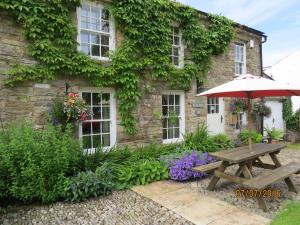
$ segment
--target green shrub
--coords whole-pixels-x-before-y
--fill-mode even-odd
[[[144,159],[137,161],[133,161],[124,165],[120,166],[116,169],[117,187],[117,189],[122,189],[130,187],[134,185],[144,185],[154,181],[158,181],[160,180],[167,179],[169,176],[168,170],[160,161],[152,159]]]
[[[65,186],[68,180],[67,176],[75,173],[77,164],[80,158],[81,152],[79,143],[73,137],[71,128],[67,127],[64,133],[59,126],[48,125],[44,130],[36,130],[30,122],[22,122],[18,124],[12,124],[0,132],[0,154],[3,159],[4,165],[0,164],[1,170],[0,178],[6,177],[7,183],[0,186],[9,187],[8,192],[3,197],[7,198],[11,197],[24,202],[30,202],[36,200],[46,203],[55,201],[63,196]]]
[[[176,151],[176,145],[162,145],[150,144],[149,146],[132,149],[127,147],[119,148],[114,148],[109,151],[101,151],[101,149],[98,149],[95,154],[89,154],[84,156],[83,165],[82,170],[88,170],[95,171],[95,169],[103,164],[103,162],[117,164],[121,165],[131,161],[138,161],[144,159],[158,159],[162,155],[166,155]]]
[[[214,144],[208,133],[207,128],[205,125],[202,125],[198,126],[195,132],[187,134],[184,137],[184,142],[182,146],[183,149],[188,150],[193,150],[197,151],[206,152],[204,151],[212,152],[217,150],[217,148]]]
[[[95,172],[90,171],[78,173],[76,176],[71,178],[69,183],[65,190],[65,197],[67,201],[74,202],[79,202],[87,199],[91,197],[96,197],[100,196],[105,195],[112,191],[115,185],[114,182],[114,178],[112,172],[107,163],[97,168]]]
[[[284,135],[285,134],[281,131],[277,129],[276,129],[273,127],[272,129],[266,128],[265,127],[265,131],[266,131],[269,138],[276,140],[282,140]]]
[[[218,149],[223,150],[221,149],[226,149],[234,147],[233,146],[233,144],[231,140],[226,134],[220,133],[221,134],[217,134],[211,137],[211,139],[213,143],[217,148]]]
[[[251,134],[249,130],[245,129],[243,130],[242,130],[240,134],[239,133],[238,137],[243,143],[243,144],[247,145],[249,144],[248,141],[249,136],[251,136],[251,139],[253,143],[261,143],[263,138],[263,136],[259,133],[258,133],[255,131],[251,131]]]

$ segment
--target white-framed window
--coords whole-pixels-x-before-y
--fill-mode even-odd
[[[239,75],[246,74],[246,48],[245,44],[240,43],[236,43],[235,46],[235,75]]]
[[[207,98],[207,108],[208,112],[206,113],[211,114],[218,114],[219,112],[219,98]]]
[[[96,59],[103,60],[109,60],[109,51],[113,51],[115,48],[115,35],[114,22],[108,10],[105,6],[98,3],[90,2],[83,2],[81,7],[77,8],[78,30],[78,36],[77,40],[79,44],[78,50]]]
[[[184,51],[182,41],[182,36],[180,30],[181,29],[177,26],[172,26],[171,37],[171,41],[172,47],[170,55],[170,63],[171,61],[173,65],[177,67],[183,67],[184,65]]]
[[[167,92],[163,93],[162,98],[162,123],[163,139],[163,143],[170,143],[179,142],[183,140],[183,136],[185,133],[185,113],[184,96],[184,92],[182,91],[169,91],[171,92]]]
[[[116,141],[116,105],[114,97],[114,91],[111,90],[107,91],[94,91],[84,90],[81,92],[81,96],[89,106],[91,111],[91,116],[86,120],[81,122],[79,126],[79,136],[82,143],[83,149],[89,153],[93,153],[99,146],[105,150],[115,145]]]

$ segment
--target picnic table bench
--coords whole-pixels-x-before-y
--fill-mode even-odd
[[[278,182],[284,180],[288,187],[289,191],[296,192],[297,194],[297,190],[290,177],[291,175],[300,173],[300,163],[293,162],[283,166],[281,164],[276,155],[287,146],[283,143],[279,143],[275,144],[255,144],[250,152],[248,146],[240,147],[228,150],[221,151],[208,154],[210,155],[219,161],[205,165],[192,168],[193,171],[209,174],[213,174],[208,186],[207,190],[214,190],[221,177],[234,183],[241,184],[248,188],[256,190],[262,190],[270,185]],[[255,196],[256,199],[260,208],[267,211],[268,209],[262,197]],[[234,175],[225,172],[226,168],[233,165],[238,165],[238,168]],[[266,169],[263,173],[255,177],[251,168],[256,167]],[[265,163],[259,158],[265,155],[269,155],[274,164]]]

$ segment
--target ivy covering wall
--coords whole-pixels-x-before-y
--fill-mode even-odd
[[[22,26],[24,35],[28,41],[31,56],[39,62],[34,65],[16,65],[9,71],[9,77],[6,81],[6,86],[14,86],[26,81],[42,81],[55,79],[55,75],[64,75],[80,77],[90,81],[92,85],[101,87],[112,86],[117,89],[116,97],[118,101],[122,125],[127,133],[132,134],[136,132],[136,123],[132,113],[139,101],[140,94],[139,81],[146,77],[168,82],[171,88],[185,90],[189,90],[193,78],[203,81],[210,68],[212,56],[224,53],[234,34],[232,22],[226,18],[218,15],[202,16],[195,9],[167,0],[113,0],[109,9],[116,21],[117,27],[124,35],[124,40],[121,46],[111,56],[111,63],[106,66],[77,51],[76,28],[70,19],[70,13],[80,6],[80,0],[1,0],[0,9],[9,10],[16,19]],[[173,22],[179,23],[185,45],[191,50],[190,57],[184,67],[180,69],[175,67],[170,63],[169,54],[171,47],[170,37],[171,33],[171,26]]]

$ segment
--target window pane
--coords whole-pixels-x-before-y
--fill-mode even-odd
[[[180,96],[179,95],[175,95],[175,103],[176,105],[180,105]]]
[[[180,115],[180,106],[175,106],[175,111],[176,115]]]
[[[101,94],[97,93],[92,93],[93,103],[94,107],[96,105],[101,105]]]
[[[100,56],[100,47],[97,45],[92,45],[91,50],[92,50],[92,54],[90,55],[95,56]]]
[[[169,105],[174,105],[174,95],[169,95]]]
[[[174,135],[173,128],[169,128],[168,131],[168,139],[170,139],[174,138]]]
[[[100,9],[96,7],[91,7],[91,17],[96,18],[100,18]]]
[[[92,136],[93,140],[93,148],[97,148],[101,147],[101,135],[94,135]]]
[[[110,108],[108,107],[102,107],[102,119],[110,119]]]
[[[219,105],[216,105],[216,113],[219,113]]]
[[[178,66],[179,64],[179,58],[177,57],[173,57],[173,61],[174,65]]]
[[[211,114],[211,105],[206,106],[208,107],[208,114]]]
[[[167,132],[168,130],[167,129],[163,129],[163,139],[167,139],[168,137],[167,136]]]
[[[177,35],[178,37],[179,33],[179,27],[174,27],[174,35]]]
[[[109,134],[106,134],[102,135],[102,146],[103,146],[105,147],[110,146],[110,135]]]
[[[81,17],[81,28],[85,29],[89,29],[89,22],[88,17]]]
[[[101,133],[101,129],[100,122],[92,122],[92,130],[93,134],[100,134]]]
[[[103,9],[102,12],[102,19],[107,20],[109,20],[109,11],[107,9]]]
[[[109,106],[110,104],[110,94],[106,93],[104,94],[102,94],[102,105],[104,106],[105,105]]]
[[[89,13],[90,7],[86,5],[83,5],[81,8],[81,16],[89,17],[87,16],[89,16]]]
[[[108,57],[109,55],[109,47],[103,46],[101,46],[101,56],[104,57]]]
[[[109,36],[105,35],[101,35],[101,45],[104,45],[109,46]]]
[[[88,149],[92,148],[91,140],[91,136],[83,136],[82,139],[83,143],[83,147],[84,149]]]
[[[91,134],[91,123],[89,122],[83,122],[82,125],[82,133],[83,135],[87,135]]]
[[[179,137],[180,131],[179,133],[179,128],[174,128],[174,138],[179,138]]]
[[[109,21],[103,20],[102,19],[102,24],[101,29],[104,33],[105,32],[109,33]]]
[[[97,35],[91,34],[91,43],[94,44],[100,44],[100,35]]]
[[[181,119],[177,118],[175,119],[173,119],[174,128],[175,127],[179,127],[179,120]]]
[[[168,105],[168,96],[166,95],[162,95],[162,105]]]
[[[180,44],[180,38],[178,36],[174,36],[174,43],[172,44],[179,46]]]
[[[85,100],[86,104],[91,105],[91,93],[89,93],[83,92],[82,94],[82,98]]]
[[[103,122],[102,123],[102,133],[110,133],[110,121],[105,121]]]
[[[89,33],[85,32],[82,31],[81,34],[81,43],[89,43],[90,42],[89,39]]]
[[[179,48],[175,47],[173,47],[173,55],[175,56],[179,56]]]
[[[168,116],[168,106],[163,106],[162,108],[162,112],[163,116]]]
[[[101,108],[99,107],[93,107],[93,119],[101,119]]]
[[[163,120],[163,128],[167,128],[168,126],[168,120],[169,119],[165,118]]]
[[[90,55],[90,48],[88,44],[81,44],[80,49],[82,50],[80,51],[87,55]]]

